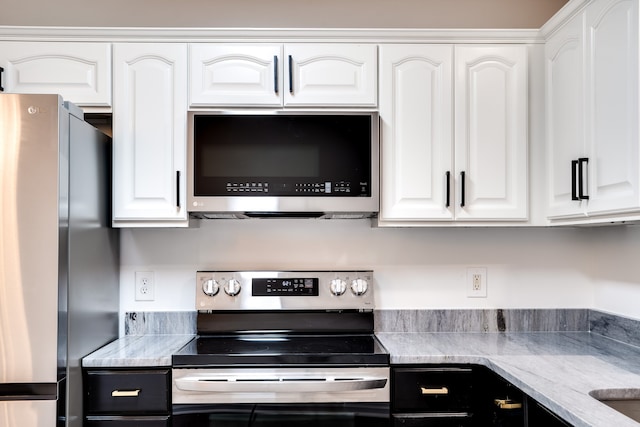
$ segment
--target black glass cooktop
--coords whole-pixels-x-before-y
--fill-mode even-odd
[[[205,366],[252,365],[259,366],[307,365],[384,366],[389,364],[389,355],[387,351],[373,335],[301,335],[257,334],[252,335],[202,336],[194,339],[172,357],[173,366]]]

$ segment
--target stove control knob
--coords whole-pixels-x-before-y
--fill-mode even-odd
[[[241,290],[241,282],[235,279],[230,279],[224,287],[224,290],[227,295],[231,296],[235,296],[239,294]]]
[[[365,279],[359,278],[355,279],[351,282],[351,291],[352,291],[354,295],[359,296],[365,294],[368,288],[368,283]]]
[[[202,289],[204,294],[211,297],[215,296],[219,291],[219,285],[217,281],[213,279],[208,279],[203,282]]]
[[[347,285],[347,284],[344,280],[337,278],[330,281],[330,291],[334,296],[338,296],[342,295],[346,291]]]

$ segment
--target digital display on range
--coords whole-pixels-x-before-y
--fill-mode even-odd
[[[318,278],[252,278],[252,296],[318,296]]]

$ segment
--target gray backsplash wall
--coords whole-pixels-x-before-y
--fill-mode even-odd
[[[460,309],[458,310],[377,310],[375,318],[375,331],[380,332],[543,332],[566,331],[589,331],[589,310],[584,309]]]
[[[156,335],[160,334],[164,335],[177,334],[196,334],[196,311],[176,311],[174,312],[129,312],[125,313],[124,326],[125,335]]]

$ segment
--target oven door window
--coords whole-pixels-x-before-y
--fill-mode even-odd
[[[279,427],[375,427],[388,427],[390,422],[389,403],[345,403],[343,404],[268,404],[250,405],[246,404],[238,405],[174,405],[173,414],[173,427]]]

